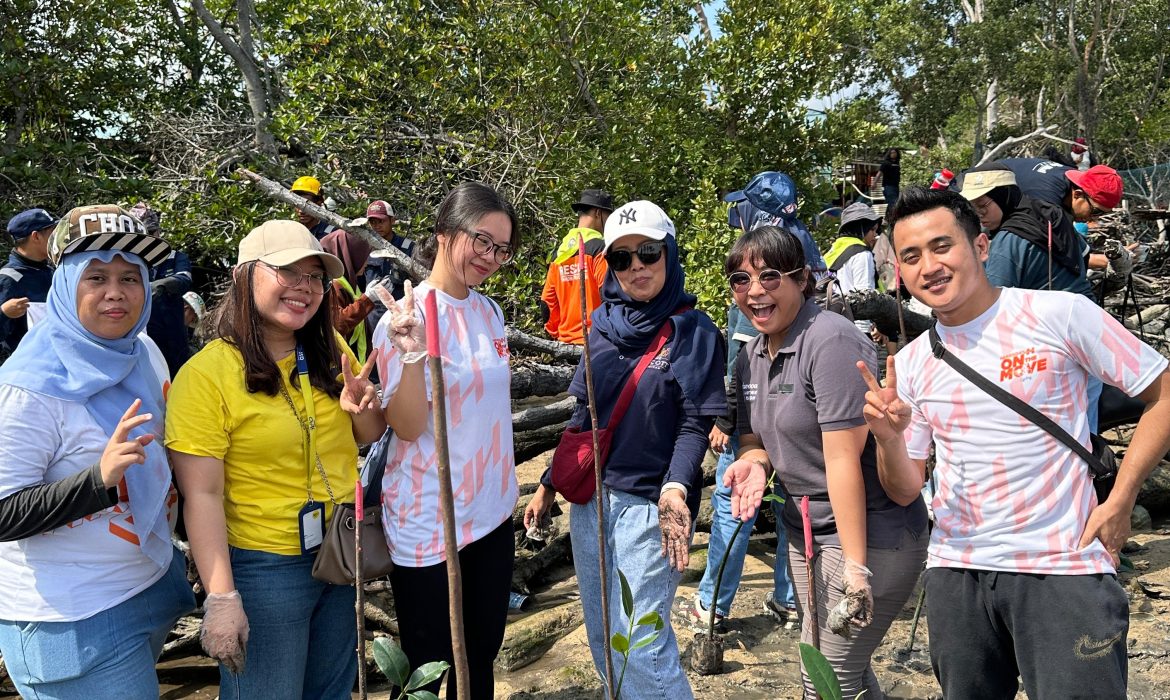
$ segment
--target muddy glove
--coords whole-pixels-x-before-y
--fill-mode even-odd
[[[829,613],[828,620],[829,629],[834,633],[847,639],[851,638],[850,623],[862,629],[872,623],[873,599],[869,581],[872,571],[846,557],[843,578],[844,595]]]
[[[200,633],[200,639],[202,647],[208,656],[221,662],[233,674],[242,673],[245,663],[246,644],[249,634],[249,626],[242,604],[242,600],[238,591],[234,590],[225,594],[209,594],[205,603],[205,612]]]

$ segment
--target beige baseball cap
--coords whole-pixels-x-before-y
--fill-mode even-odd
[[[341,277],[344,273],[344,267],[340,259],[324,251],[319,242],[306,227],[296,221],[288,220],[271,220],[255,228],[240,241],[237,264],[258,261],[275,266],[285,266],[313,256],[319,257],[327,274],[332,278]]]
[[[973,201],[999,187],[1017,185],[1015,174],[1010,169],[1001,169],[970,171],[964,174],[960,194],[969,201]]]

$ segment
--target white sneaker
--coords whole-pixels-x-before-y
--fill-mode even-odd
[[[765,613],[769,615],[785,628],[790,630],[797,629],[799,621],[798,610],[794,607],[782,606],[776,603],[773,591],[769,591],[766,595],[763,606]]]

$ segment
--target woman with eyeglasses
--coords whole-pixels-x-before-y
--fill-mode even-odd
[[[344,273],[340,259],[324,252],[309,230],[296,221],[269,221],[252,230],[241,242],[230,287],[211,324],[217,337],[183,366],[169,393],[165,440],[185,502],[184,511],[191,548],[207,597],[200,639],[206,652],[220,662],[220,699],[291,698],[349,699],[356,675],[355,587],[328,584],[311,577],[313,563],[335,505],[353,501],[358,468],[358,444],[375,441],[387,425],[369,377],[374,357],[363,367],[334,329],[329,298],[332,279]]]
[[[446,390],[447,433],[463,591],[462,605],[471,698],[489,700],[494,696],[493,663],[503,641],[514,559],[512,516],[518,496],[512,435],[509,353],[501,307],[475,289],[513,259],[521,238],[512,206],[495,189],[470,181],[456,186],[441,203],[435,216],[434,233],[422,246],[417,256],[432,268],[428,278],[415,289],[407,283],[402,300],[390,303],[374,334],[386,413],[392,431],[382,483],[383,525],[395,567],[391,579],[403,649],[413,668],[432,661],[454,662],[450,635],[444,536],[439,497],[436,444],[431,414],[431,379],[425,359],[425,324],[437,322]],[[424,311],[426,300],[434,295],[439,318],[428,318]],[[447,698],[456,698],[454,667],[447,677]],[[425,688],[437,694],[440,684],[437,680]]]
[[[693,520],[697,517],[702,487],[702,462],[714,420],[726,411],[723,377],[726,349],[723,338],[706,314],[693,308],[697,298],[684,290],[684,272],[679,260],[674,224],[662,209],[647,200],[623,205],[608,218],[604,230],[605,252],[609,270],[602,287],[602,304],[591,316],[592,327],[588,335],[598,422],[612,433],[612,442],[603,466],[604,494],[594,494],[589,503],[571,505],[571,541],[590,647],[597,672],[604,679],[605,655],[612,652],[604,633],[601,598],[608,593],[611,632],[625,631],[629,623],[623,612],[619,570],[627,578],[637,616],[656,611],[665,626],[648,645],[631,649],[621,692],[623,697],[677,699],[694,697],[681,664],[669,614],[682,573],[688,562]],[[552,475],[548,471],[524,514],[526,527],[539,522],[553,503]],[[569,428],[590,429],[583,360],[568,391],[579,400]],[[600,580],[596,498],[602,497],[608,581]],[[645,357],[648,361],[620,420],[613,419],[621,393]]]
[[[846,317],[820,309],[812,297],[814,283],[797,238],[779,227],[763,227],[739,237],[724,264],[736,303],[761,334],[742,348],[737,361],[737,416],[740,439],[738,458],[726,471],[723,484],[732,488],[732,516],[749,519],[759,507],[769,472],[774,472],[788,495],[781,514],[789,542],[790,575],[795,584],[803,642],[819,645],[837,674],[845,696],[884,697],[870,664],[871,656],[913,590],[924,562],[927,542],[927,511],[921,499],[901,507],[888,498],[878,479],[874,444],[862,415],[866,384],[845,370],[863,360],[876,374],[876,354],[872,344]],[[814,550],[813,569],[815,610],[809,609],[809,578],[805,550],[804,497]],[[804,671],[805,698],[816,698],[815,688]]]

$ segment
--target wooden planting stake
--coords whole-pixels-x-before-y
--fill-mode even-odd
[[[432,395],[432,413],[439,474],[440,506],[444,532],[449,604],[450,627],[458,700],[470,700],[469,671],[466,653],[462,607],[462,588],[454,509],[453,491],[450,466],[445,400],[445,385],[439,339],[437,292],[433,290],[426,296],[426,331],[428,362],[431,373]]]
[[[355,612],[357,631],[358,677],[359,694],[361,700],[367,700],[366,657],[364,639],[364,594],[362,568],[362,545],[363,499],[364,494],[361,479],[356,480],[355,495],[355,520],[354,535],[355,557],[354,567],[355,573]]]
[[[580,300],[582,317],[583,357],[588,408],[590,415],[595,478],[595,495],[599,557],[598,562],[600,579],[602,588],[601,605],[604,639],[604,651],[607,697],[614,700],[614,671],[610,646],[611,634],[609,608],[609,591],[606,560],[605,515],[604,503],[605,497],[597,433],[598,423],[590,353],[588,340],[589,330],[589,313],[587,305],[588,290],[587,285],[587,265],[584,236],[578,233],[578,263],[580,287]]]

